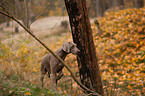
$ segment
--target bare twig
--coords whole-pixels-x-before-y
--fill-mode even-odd
[[[26,23],[25,21],[26,24],[26,27],[30,29],[29,22],[29,12],[28,8],[29,10],[28,5],[28,0],[24,0],[25,7],[25,11],[26,17],[25,15],[26,19]]]
[[[36,16],[35,20],[32,21],[30,25],[36,21],[36,20],[40,18],[40,16],[44,14],[47,9],[48,9],[49,5],[47,5],[45,9],[39,14],[41,15]],[[49,1],[52,2],[52,1],[53,0]]]
[[[45,50],[47,50],[61,62],[70,73],[75,82],[82,88],[87,91],[91,92],[92,94],[93,95],[102,96],[100,95],[96,92],[90,89],[89,89],[81,83],[80,83],[78,79],[76,79],[76,78],[71,70],[65,62],[58,56],[52,51],[46,46],[48,45],[46,45],[34,35],[30,29],[29,29],[24,25],[20,22],[14,17],[12,15],[10,16],[11,15],[4,13],[6,12],[1,12],[0,10],[0,14],[2,14],[12,19],[17,22],[20,26],[24,28],[26,31],[27,32],[36,40],[44,47],[47,49]]]
[[[17,8],[15,6],[8,1],[6,0],[4,0],[3,3],[5,2],[5,3],[10,5],[10,7],[11,7],[18,12],[18,14],[21,18],[24,23],[25,21],[21,11],[20,12],[19,7],[17,11]],[[4,8],[3,5],[2,7]],[[6,9],[5,8],[5,10],[6,10]]]
[[[15,11],[16,10],[18,14],[21,18],[24,24],[25,21],[24,18],[22,14],[22,9],[21,4],[19,0],[15,0],[16,6],[13,6],[14,5],[10,3],[11,5],[11,7],[12,5],[14,9],[15,7]],[[17,5],[18,7],[16,7]],[[18,10],[16,9],[18,8]]]
[[[47,6],[40,14],[40,15],[39,15],[35,18],[36,19],[32,21],[30,25],[36,21],[36,20],[40,18],[41,15],[43,15],[46,10],[49,6]]]
[[[0,12],[2,14],[10,18],[12,18],[14,16],[3,7],[1,5],[0,8],[2,8],[2,10],[6,11],[4,12]]]

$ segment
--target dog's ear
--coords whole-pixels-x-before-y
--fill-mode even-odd
[[[65,42],[63,45],[63,49],[65,52],[70,53],[71,42]]]

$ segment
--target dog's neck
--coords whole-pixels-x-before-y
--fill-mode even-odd
[[[62,47],[56,51],[55,52],[60,58],[64,60],[65,58],[69,53],[68,53],[62,50],[64,49]]]

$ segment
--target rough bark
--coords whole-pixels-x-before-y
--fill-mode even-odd
[[[66,7],[69,17],[72,33],[73,39],[77,46],[81,51],[81,52],[78,56],[78,64],[80,76],[81,82],[87,87],[96,91],[101,95],[104,95],[100,73],[97,61],[96,55],[95,48],[93,40],[92,32],[90,22],[88,16],[86,5],[86,1],[84,0],[65,0],[65,3]]]

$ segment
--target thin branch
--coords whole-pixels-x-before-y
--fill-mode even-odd
[[[25,15],[26,19],[26,23],[25,21],[26,24],[26,27],[30,29],[29,24],[29,16],[28,5],[28,1],[26,0],[24,0],[25,7],[25,11],[26,17]]]
[[[60,17],[59,18],[59,19],[55,24],[53,27],[52,29],[51,27],[50,33],[50,35],[53,30],[57,25],[60,20],[61,20],[62,16]]]
[[[85,90],[91,92],[93,95],[102,96],[100,95],[96,92],[90,89],[89,89],[81,83],[80,84],[79,80],[77,80],[73,73],[66,63],[58,56],[52,51],[46,46],[48,45],[46,45],[34,35],[30,29],[29,29],[15,18],[16,17],[10,16],[8,16],[10,15],[0,11],[0,13],[12,19],[17,22],[20,26],[24,28],[26,32],[27,32],[36,40],[42,45],[47,49],[45,50],[47,50],[61,62],[64,66],[70,73],[75,82],[82,88]]]
[[[35,20],[32,21],[30,25],[36,21],[36,20],[40,18],[40,16],[42,16],[47,9],[48,9],[49,5],[47,5],[45,9],[40,13],[40,15],[36,16]],[[52,1],[53,0],[49,1],[52,2]]]
[[[40,15],[41,17],[49,6],[47,6],[41,13],[41,14],[36,17],[35,20],[32,21],[30,25],[36,21],[36,20],[40,18]]]
[[[4,11],[6,12],[2,12],[0,13],[10,18],[12,18],[14,16],[9,12],[2,6],[0,6],[0,9],[1,7],[3,11]]]
[[[15,0],[16,6],[14,7],[16,11],[17,11],[23,22],[25,22],[23,15],[22,15],[22,7],[21,7],[21,4],[19,0]],[[13,4],[10,3],[13,6]],[[17,6],[17,8],[16,7]],[[17,9],[18,8],[18,9]]]
[[[6,0],[4,1],[8,4],[18,12],[18,14],[21,18],[24,23],[25,21],[21,11],[19,10],[17,10],[16,6],[15,6],[11,3]]]

